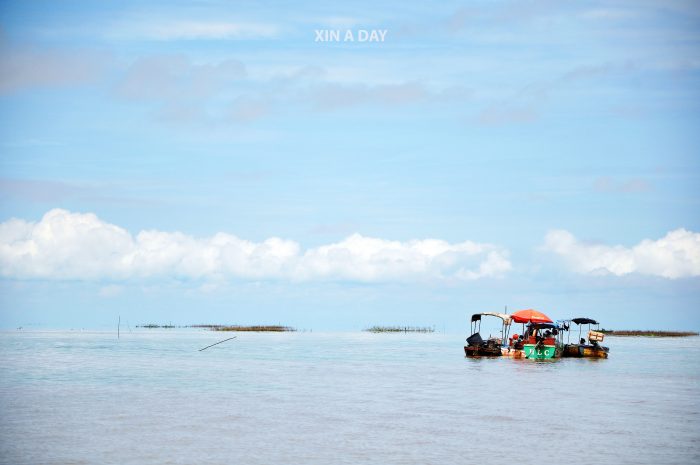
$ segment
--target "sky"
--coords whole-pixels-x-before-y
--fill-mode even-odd
[[[132,325],[151,323],[283,324],[310,330],[355,330],[382,324],[429,326],[452,332],[467,332],[471,313],[536,308],[556,319],[588,316],[616,329],[700,329],[700,5],[691,1],[457,1],[321,2],[39,1],[0,2],[0,328],[108,328],[120,318]]]

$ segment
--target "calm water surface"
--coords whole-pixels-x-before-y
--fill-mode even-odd
[[[608,337],[610,360],[564,360],[540,362],[499,359],[464,359],[462,335],[428,334],[308,333],[239,333],[237,338],[201,352],[197,350],[232,334],[192,330],[143,330],[124,333],[118,341],[113,333],[68,331],[0,333],[0,462],[10,464],[377,464],[695,464],[700,463],[700,338],[662,339]]]

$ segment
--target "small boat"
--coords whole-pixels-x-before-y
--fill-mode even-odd
[[[562,357],[564,349],[564,345],[561,339],[562,332],[557,324],[551,323],[530,323],[527,327],[527,331],[523,343],[523,350],[525,358],[530,359],[553,359]]]
[[[503,343],[508,340],[508,334],[512,320],[510,316],[502,313],[488,312],[473,314],[471,318],[471,334],[466,340],[467,344],[464,347],[466,357],[489,356],[499,356],[503,355],[504,349]],[[490,336],[485,341],[480,333],[481,327],[481,321],[483,316],[490,316],[501,319],[501,324],[500,337],[494,337]]]
[[[569,330],[570,323],[575,323],[579,328],[578,343],[570,344],[567,337],[567,343],[564,347],[563,357],[575,357],[579,358],[583,357],[594,358],[608,358],[610,348],[599,345],[604,339],[604,333],[599,331],[599,323],[595,320],[588,318],[574,318],[565,322],[565,329]],[[586,343],[586,338],[582,337],[583,326],[588,326],[587,338],[589,343]],[[594,324],[595,330],[591,329]]]
[[[512,321],[523,324],[523,334],[519,336],[512,344],[516,357],[520,356],[529,359],[553,359],[561,357],[564,350],[564,345],[562,340],[563,332],[559,324],[555,324],[549,317],[542,313],[531,309],[517,311],[511,315]],[[522,350],[522,354],[517,353]]]

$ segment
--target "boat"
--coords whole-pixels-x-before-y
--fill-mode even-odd
[[[491,356],[499,356],[503,355],[504,349],[504,341],[508,341],[508,335],[512,321],[511,316],[506,314],[493,312],[474,313],[471,317],[471,334],[466,340],[466,344],[464,348],[466,357]],[[501,321],[500,337],[494,337],[490,336],[485,341],[480,333],[481,327],[481,321],[484,316],[499,318]]]
[[[564,345],[562,339],[563,333],[562,328],[558,323],[554,323],[548,316],[538,311],[531,309],[517,311],[511,315],[512,321],[523,324],[523,334],[518,336],[517,340],[511,342],[515,357],[540,360],[547,359],[555,359],[561,357],[564,350]]]
[[[528,359],[553,359],[562,357],[564,349],[564,345],[561,339],[562,332],[560,327],[554,323],[530,323],[527,327],[526,336],[522,344],[524,357]]]
[[[566,357],[608,358],[610,349],[599,344],[604,341],[604,333],[599,331],[599,324],[595,319],[583,318],[574,318],[564,323],[574,323],[579,327],[578,342],[573,344],[569,343],[570,331],[564,350],[563,356]],[[588,326],[587,336],[588,342],[586,344],[586,338],[582,337],[583,326]],[[595,330],[591,328],[595,325]],[[570,328],[566,327],[567,331]]]

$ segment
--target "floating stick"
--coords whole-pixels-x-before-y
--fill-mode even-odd
[[[205,347],[201,349],[198,350],[201,351],[202,351],[208,348],[213,346],[227,341],[233,339],[237,337],[238,336],[235,336],[228,338],[210,345]]]

